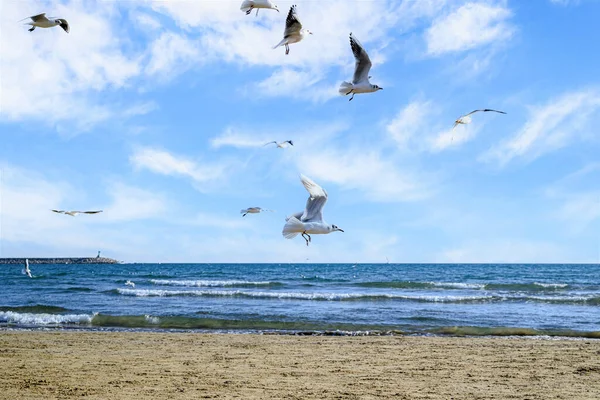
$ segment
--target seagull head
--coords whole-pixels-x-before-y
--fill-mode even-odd
[[[276,5],[272,5],[272,9],[275,9],[278,13],[279,11],[278,6]]]
[[[340,232],[344,232],[345,231],[335,225],[332,224],[330,228],[331,230],[331,232],[340,231]]]
[[[304,29],[304,33],[308,34],[313,35],[313,32],[307,29]]]
[[[383,88],[378,86],[379,85],[372,85],[373,89],[378,90],[383,90]]]

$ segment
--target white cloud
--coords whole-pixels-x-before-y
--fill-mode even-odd
[[[126,43],[117,30],[119,25],[113,22],[118,18],[116,3],[94,3],[68,2],[56,4],[52,7],[54,14],[71,21],[71,33],[67,34],[61,28],[39,29],[29,33],[26,26],[16,23],[1,23],[0,28],[0,46],[2,53],[0,60],[0,118],[11,121],[36,119],[52,124],[62,121],[76,121],[75,129],[86,130],[97,123],[116,117],[129,117],[121,112],[122,105],[105,102],[106,94],[127,87],[131,79],[140,73],[140,58],[123,51]],[[17,21],[28,15],[36,14],[39,10],[24,2],[5,2],[2,8],[2,18],[6,21]]]
[[[442,111],[443,107],[439,106],[428,100],[416,100],[411,102],[399,111],[394,118],[385,125],[388,136],[396,143],[399,150],[405,150],[437,153],[460,145],[472,140],[477,136],[478,128],[468,125],[453,129],[450,123],[440,123],[439,115],[443,115]]]
[[[578,139],[585,138],[592,133],[587,132],[593,116],[597,116],[600,109],[600,92],[595,89],[586,89],[568,93],[552,100],[547,105],[531,107],[530,118],[516,135],[491,149],[479,158],[484,161],[492,161],[504,165],[516,158],[525,158],[530,161],[547,153],[566,146]]]
[[[153,192],[130,186],[118,182],[111,185],[108,191],[112,199],[112,203],[105,207],[102,222],[126,221],[130,220],[156,218],[167,210],[166,202],[162,195]]]
[[[263,146],[270,139],[265,134],[257,135],[241,132],[233,128],[229,127],[221,134],[211,139],[210,143],[213,148],[227,147],[244,148],[257,148]]]
[[[164,33],[152,43],[149,52],[149,61],[145,69],[145,73],[151,76],[158,76],[163,80],[171,79],[174,76],[190,68],[191,66],[199,63],[200,50],[198,44],[182,35],[171,32]]]
[[[501,6],[492,6],[482,3],[475,3],[471,2],[462,6],[452,13],[436,19],[425,34],[428,54],[435,56],[451,52],[460,52],[476,48],[490,43],[506,41],[514,34],[514,27],[506,21],[513,15],[510,10]]]
[[[205,191],[207,188],[205,184],[212,182],[216,182],[224,179],[230,166],[227,162],[216,163],[201,163],[182,156],[174,155],[164,150],[151,148],[138,148],[130,157],[130,163],[137,169],[145,169],[162,175],[175,176],[184,176],[190,178],[196,183],[195,187],[201,191]]]
[[[346,190],[359,190],[368,201],[392,202],[420,200],[429,197],[432,193],[431,177],[427,177],[426,174],[417,173],[397,165],[392,158],[386,157],[379,150],[360,148],[348,148],[344,150],[338,149],[331,149],[299,154],[296,159],[297,167],[302,173],[323,184],[330,182],[334,183]]]

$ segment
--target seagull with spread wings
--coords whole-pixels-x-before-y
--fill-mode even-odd
[[[284,32],[284,37],[273,49],[284,45],[286,49],[285,55],[289,54],[289,44],[296,43],[300,41],[308,34],[314,34],[307,29],[302,28],[302,25],[299,20],[296,11],[296,5],[293,5],[290,10],[286,19],[286,26]]]
[[[102,210],[94,211],[70,211],[58,210],[52,209],[51,211],[56,212],[54,213],[64,214],[72,216],[76,216],[78,214],[95,214],[103,212]]]
[[[48,19],[45,14],[46,13],[42,13],[37,15],[29,17],[32,21],[25,24],[33,26],[29,30],[31,33],[36,27],[45,28],[49,28],[57,26],[60,26],[65,32],[69,33],[70,28],[68,22],[64,19]]]
[[[376,92],[376,91],[384,89],[376,85],[371,84],[369,80],[369,72],[372,64],[368,55],[364,48],[356,38],[350,32],[350,43],[353,54],[355,58],[355,69],[352,83],[344,81],[340,86],[339,91],[340,95],[346,95],[353,94],[349,101],[353,99],[355,94]]]
[[[275,144],[277,148],[284,148],[288,147],[288,145],[292,146],[294,145],[292,140],[288,140],[283,142],[272,141],[264,144],[263,147],[268,145],[271,144]]]
[[[28,258],[27,260],[26,258],[25,263],[25,267],[23,271],[29,278],[32,278],[32,275],[29,266]]]
[[[240,9],[248,15],[252,12],[253,9],[256,9],[256,16],[260,8],[267,9],[273,9],[279,12],[278,7],[269,0],[244,0],[241,5]]]
[[[245,217],[248,214],[254,213],[258,213],[268,211],[273,212],[273,210],[265,209],[264,209],[260,207],[248,207],[250,208],[240,210],[242,211],[239,212],[244,215],[241,216]]]
[[[477,109],[459,117],[459,118],[455,120],[453,127],[453,130],[457,125],[462,124],[468,124],[472,122],[472,120],[471,115],[478,112],[494,112],[504,114],[506,114],[506,112],[492,109]]]
[[[281,234],[287,239],[291,239],[301,233],[306,242],[307,247],[311,241],[311,234],[328,234],[335,231],[345,232],[335,225],[330,225],[324,221],[322,211],[328,197],[327,192],[321,187],[309,178],[301,174],[300,177],[302,183],[309,193],[309,197],[306,203],[305,210],[294,214],[286,218],[286,223]]]

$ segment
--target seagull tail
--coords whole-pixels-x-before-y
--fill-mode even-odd
[[[347,95],[348,93],[353,87],[352,83],[344,81],[345,82],[342,82],[339,88],[339,94],[342,95]]]
[[[304,231],[304,226],[302,222],[294,217],[290,217],[287,221],[283,228],[282,235],[287,239],[291,239],[295,237],[300,233]]]
[[[287,43],[287,38],[286,40],[285,38],[281,40],[278,44],[273,47],[273,49],[275,49],[281,46],[282,46]]]

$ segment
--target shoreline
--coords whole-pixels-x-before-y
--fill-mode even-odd
[[[600,398],[600,340],[530,340],[523,338],[381,336],[341,337],[277,335],[235,335],[192,333],[58,331],[0,331],[0,388],[5,398],[72,398],[84,396],[91,399],[117,398],[124,399],[153,398],[234,398],[255,399],[276,398],[317,399],[421,399],[446,400],[451,398],[506,399],[532,399],[575,398],[579,400]]]

